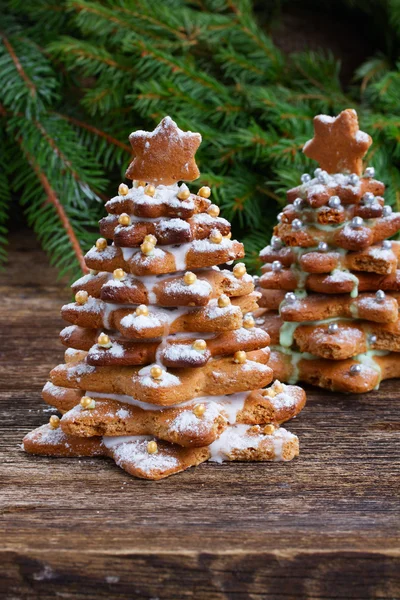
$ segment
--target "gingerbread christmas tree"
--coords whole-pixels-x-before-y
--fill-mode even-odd
[[[298,438],[278,425],[296,415],[304,405],[305,395],[300,388],[276,382],[266,390],[273,378],[273,371],[267,364],[270,355],[268,334],[256,326],[251,314],[257,307],[258,295],[243,263],[237,263],[232,270],[216,266],[244,257],[243,245],[231,239],[230,223],[219,216],[219,208],[210,201],[211,190],[204,186],[194,195],[182,181],[197,179],[199,173],[194,157],[201,140],[200,134],[183,131],[167,116],[152,133],[137,131],[130,136],[135,157],[126,174],[134,179],[132,188],[121,183],[118,195],[105,204],[108,215],[100,221],[101,237],[84,258],[92,271],[72,285],[76,301],[62,308],[62,316],[69,324],[61,333],[61,341],[67,346],[64,363],[53,369],[43,391],[44,400],[64,414],[61,419],[53,415],[49,423],[28,434],[24,440],[25,451],[37,454],[57,456],[108,456],[132,475],[150,479],[159,479],[206,461],[242,460],[246,461],[289,460],[298,454]]]
[[[387,240],[400,230],[400,213],[395,213],[383,202],[384,184],[376,179],[373,167],[363,168],[362,160],[372,142],[370,136],[359,130],[356,111],[347,109],[334,118],[321,114],[314,119],[315,136],[304,145],[303,152],[320,163],[313,176],[306,174],[301,175],[301,185],[287,192],[288,204],[280,215],[271,242],[260,254],[264,264],[258,286],[262,294],[256,323],[270,334],[273,347],[270,363],[279,378],[287,382],[303,381],[333,390],[358,393],[377,388],[381,380],[400,376],[400,325],[399,321],[400,273],[398,266],[400,243]]]

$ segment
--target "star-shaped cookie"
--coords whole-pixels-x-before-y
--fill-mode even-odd
[[[194,158],[202,139],[200,133],[186,132],[182,131],[168,115],[159,124],[152,133],[140,130],[132,133],[129,137],[135,157],[126,172],[126,177],[135,180],[141,180],[154,184],[171,185],[181,180],[190,181],[197,179],[200,174]]]
[[[356,111],[352,109],[345,109],[336,118],[325,115],[319,115],[314,118],[314,137],[304,145],[303,151],[308,157],[318,161],[321,168],[329,173],[355,173],[360,176],[362,172],[362,159],[372,142],[371,136],[359,130],[358,120]]]

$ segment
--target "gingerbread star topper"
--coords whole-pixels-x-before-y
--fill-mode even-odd
[[[319,115],[314,118],[314,137],[304,145],[303,151],[308,157],[318,161],[321,168],[329,173],[355,173],[360,176],[362,172],[362,160],[372,142],[371,136],[359,130],[358,120],[356,111],[352,109],[345,109],[336,118],[324,115]]]
[[[126,177],[135,180],[143,180],[149,183],[156,184],[171,185],[181,180],[190,181],[197,179],[200,174],[194,158],[202,139],[200,133],[183,132],[171,118],[167,115],[151,133],[140,130],[132,133],[129,137],[135,157],[126,172]]]

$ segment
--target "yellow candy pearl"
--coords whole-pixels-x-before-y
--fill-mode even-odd
[[[125,213],[123,213],[119,216],[118,221],[118,223],[123,226],[127,226],[131,225],[131,219],[129,215]]]
[[[231,303],[230,299],[227,295],[223,294],[218,298],[218,305],[220,308],[224,308],[230,305]]]
[[[195,415],[195,416],[199,418],[205,414],[206,408],[205,404],[199,404],[194,407],[193,412]]]
[[[251,329],[251,328],[255,327],[255,323],[254,318],[250,316],[246,316],[243,321],[243,327],[247,329]]]
[[[157,239],[153,234],[149,234],[145,236],[143,242],[147,242],[152,244],[155,245],[157,244]]]
[[[238,364],[242,364],[246,362],[247,356],[246,357],[246,352],[242,351],[236,351],[234,355],[234,362]]]
[[[207,199],[210,197],[211,193],[211,189],[207,186],[204,186],[199,189],[198,194],[200,196]]]
[[[220,210],[218,206],[214,204],[213,204],[208,208],[207,212],[211,217],[215,218],[219,216],[220,212]]]
[[[178,192],[177,197],[181,200],[186,200],[190,197],[190,193],[189,189],[184,189]]]
[[[52,429],[57,429],[60,425],[60,419],[58,416],[54,415],[52,415],[49,420],[49,424]]]
[[[96,404],[94,399],[93,399],[88,396],[83,396],[80,401],[80,405],[81,405],[83,409],[87,410],[88,409],[94,409]]]
[[[233,271],[233,273],[236,278],[240,278],[244,276],[246,273],[246,266],[243,264],[245,263],[238,263],[234,266]]]
[[[155,194],[155,187],[152,185],[150,184],[146,186],[144,192],[147,195],[153,197]]]
[[[204,352],[206,350],[207,346],[206,341],[202,339],[198,339],[193,342],[192,347],[195,350],[200,352]]]
[[[136,308],[135,313],[138,316],[148,316],[149,312],[149,310],[147,306],[143,304],[141,305],[140,305]]]
[[[88,297],[89,297],[87,292],[83,290],[81,290],[77,292],[75,296],[75,300],[79,305],[83,305],[88,301]]]
[[[107,347],[111,345],[111,343],[110,339],[108,335],[104,333],[101,333],[98,338],[97,340],[97,344],[104,347]]]
[[[125,196],[129,193],[129,189],[127,185],[123,183],[122,182],[119,186],[118,191],[119,195],[124,196]]]
[[[263,429],[264,434],[269,435],[273,434],[275,430],[275,426],[272,424],[267,424],[266,426],[265,424],[264,431]]]
[[[147,242],[143,242],[140,247],[143,254],[148,255],[152,254],[154,251],[154,244],[151,243],[146,241]]]
[[[219,244],[222,242],[223,237],[221,233],[221,232],[220,232],[216,230],[212,232],[210,236],[210,240],[212,243]]]
[[[114,279],[121,280],[126,276],[126,275],[125,271],[121,268],[118,268],[113,271],[113,275]]]
[[[153,366],[150,370],[151,377],[154,379],[161,379],[163,374],[163,370],[158,366]]]
[[[187,285],[191,285],[195,283],[197,279],[197,277],[195,273],[189,271],[185,273],[184,278],[184,283]]]
[[[104,238],[99,238],[96,242],[96,246],[97,250],[102,251],[106,249],[107,247],[107,240]]]
[[[147,450],[149,454],[156,454],[158,451],[158,447],[156,442],[154,441],[150,441],[147,445]]]

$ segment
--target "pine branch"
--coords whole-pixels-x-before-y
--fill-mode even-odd
[[[60,118],[66,120],[80,128],[85,129],[93,134],[106,140],[110,144],[114,145],[120,148],[130,155],[132,154],[132,150],[130,146],[122,142],[106,132],[99,129],[88,123],[79,120],[71,116],[58,113],[54,113]]]
[[[45,174],[41,171],[39,166],[34,159],[32,155],[25,151],[23,147],[22,139],[17,140],[24,154],[39,180],[46,194],[47,201],[53,205],[56,211],[62,225],[67,235],[77,260],[83,273],[87,273],[88,269],[85,264],[82,250],[65,211],[63,207],[51,186]]]
[[[16,112],[23,112],[29,117],[38,113],[43,110],[45,105],[57,99],[57,80],[49,62],[37,46],[30,41],[15,35],[7,37],[5,33],[0,33],[0,69],[2,73],[2,84],[0,88],[0,99],[4,106]]]

